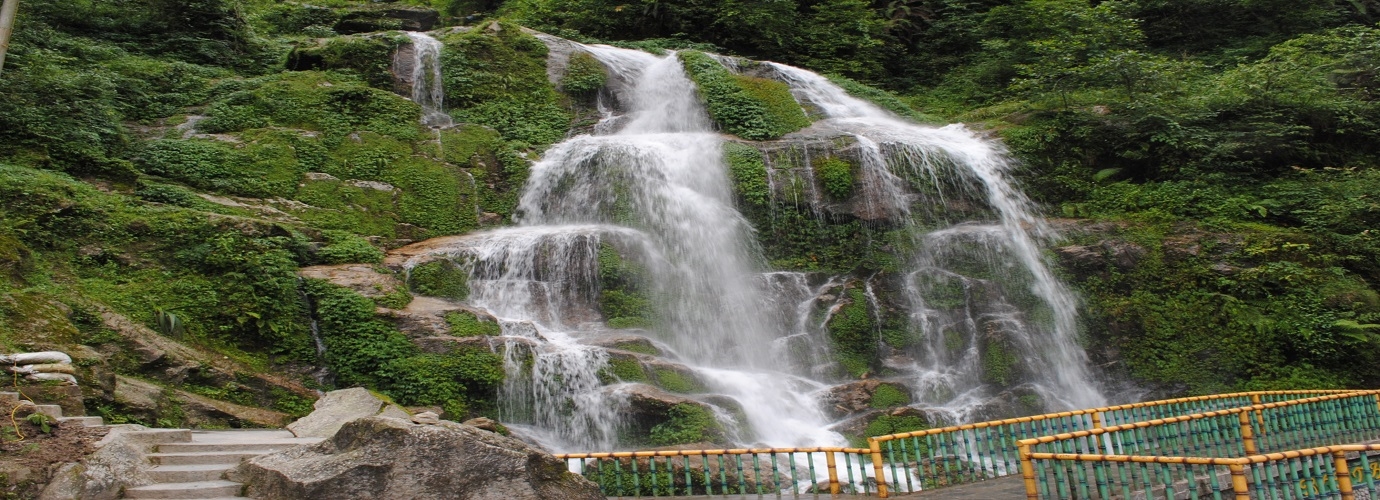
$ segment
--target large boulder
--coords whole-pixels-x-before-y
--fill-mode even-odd
[[[360,387],[331,391],[315,402],[312,413],[288,425],[288,430],[298,437],[317,437],[328,438],[334,435],[345,423],[356,419],[375,416],[394,407],[365,389]]]
[[[247,496],[263,500],[413,498],[480,500],[592,500],[605,498],[594,483],[568,471],[563,461],[514,439],[466,425],[445,421],[434,424],[418,424],[397,418],[371,417],[349,421],[330,439],[309,447],[300,447],[258,457],[244,463],[230,474],[230,478],[248,485]]]

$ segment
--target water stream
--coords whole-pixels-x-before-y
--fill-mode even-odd
[[[555,451],[616,449],[630,424],[625,413],[650,388],[639,383],[609,383],[610,352],[594,345],[611,335],[648,337],[662,351],[658,359],[691,372],[707,394],[688,396],[710,405],[734,441],[757,446],[813,446],[845,444],[820,406],[821,393],[840,382],[824,326],[839,303],[833,298],[852,277],[769,271],[748,221],[736,210],[722,143],[677,57],[602,46],[578,46],[603,63],[616,83],[599,101],[602,119],[591,134],[575,136],[550,147],[532,167],[512,227],[467,235],[433,251],[469,269],[470,305],[489,311],[500,319],[507,377],[499,399],[503,419]],[[910,328],[922,341],[887,364],[913,389],[918,403],[947,410],[956,421],[993,394],[984,380],[978,346],[984,335],[1009,337],[1046,408],[1089,407],[1103,403],[1076,342],[1075,298],[1053,275],[1039,250],[1054,235],[1005,177],[1011,165],[999,146],[958,125],[937,128],[913,124],[850,96],[817,74],[773,63],[778,78],[790,84],[797,99],[822,116],[806,133],[850,137],[855,141],[863,189],[873,210],[909,223],[913,243],[901,278]],[[612,250],[642,270],[654,325],[646,329],[614,330],[599,313],[600,254]],[[415,32],[414,98],[426,111],[426,124],[443,127],[439,71],[436,40]],[[945,196],[976,200],[986,217],[934,223],[935,212],[913,213],[918,201],[943,203]],[[935,291],[962,290],[963,306],[936,306]],[[874,314],[882,309],[870,279],[862,281]],[[931,200],[917,200],[915,186],[928,180]],[[811,190],[808,202],[817,206],[820,196]]]

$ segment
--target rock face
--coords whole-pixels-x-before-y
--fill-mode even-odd
[[[335,434],[345,423],[355,419],[378,415],[386,403],[362,387],[331,391],[315,402],[313,413],[288,425],[288,430],[298,437],[319,437],[328,438]]]
[[[446,420],[434,425],[422,425],[395,418],[371,417],[347,422],[334,437],[319,444],[265,455],[247,461],[229,475],[232,479],[248,484],[247,496],[263,500],[413,498],[479,500],[592,500],[605,498],[594,483],[567,471],[563,461],[510,438]]]

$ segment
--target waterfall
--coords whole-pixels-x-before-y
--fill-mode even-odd
[[[407,36],[411,39],[413,46],[413,55],[411,81],[412,82],[411,97],[413,101],[420,105],[423,111],[422,124],[440,128],[453,126],[452,118],[444,111],[444,94],[442,80],[440,55],[442,46],[441,42],[427,34],[418,32],[407,32]]]
[[[687,398],[707,405],[738,444],[761,446],[838,446],[847,442],[830,427],[819,397],[838,381],[826,324],[850,299],[845,291],[860,286],[875,321],[885,308],[877,280],[768,270],[750,223],[736,209],[722,142],[675,53],[662,56],[598,45],[577,45],[607,68],[611,83],[597,102],[602,118],[592,131],[553,145],[532,166],[514,216],[517,226],[444,239],[408,263],[446,257],[468,272],[469,304],[499,317],[506,376],[499,398],[501,419],[555,451],[591,451],[618,447],[632,424],[627,417],[647,389],[638,381],[622,382],[612,375],[616,355],[629,359],[630,351],[609,351],[600,339],[644,337],[657,347],[656,362],[674,364],[698,382]],[[912,245],[900,256],[905,268],[896,281],[912,333],[919,338],[905,355],[884,359],[888,372],[908,379],[917,403],[946,411],[959,421],[993,395],[983,377],[983,342],[1008,342],[1045,407],[1089,407],[1103,403],[1076,342],[1075,299],[1042,258],[1039,247],[1055,235],[1006,177],[1011,166],[1000,147],[957,125],[935,128],[909,123],[848,94],[818,75],[792,67],[766,63],[821,119],[809,131],[828,137],[851,137],[866,211],[909,223]],[[637,270],[648,324],[618,330],[603,315],[603,260],[611,253]],[[414,98],[430,114],[440,112],[438,44],[423,34],[411,34],[415,43]],[[955,199],[973,207],[960,217],[938,208]],[[823,218],[813,184],[807,194],[817,217]],[[809,144],[782,154],[811,156]]]
[[[1106,402],[1089,372],[1087,356],[1077,343],[1076,298],[1055,276],[1040,253],[1040,243],[1056,237],[1046,223],[1034,214],[1032,203],[1006,179],[1012,164],[1000,146],[959,125],[929,127],[907,122],[865,101],[852,97],[820,75],[790,66],[768,63],[791,87],[797,99],[815,106],[824,117],[813,127],[853,136],[857,140],[869,201],[897,219],[912,221],[911,233],[916,243],[906,282],[912,325],[927,338],[926,351],[912,367],[924,401],[950,406],[960,412],[973,404],[981,387],[976,337],[981,329],[1002,330],[1014,341],[1035,389],[1050,409],[1096,407]],[[935,189],[931,206],[944,206],[947,195],[985,201],[995,220],[990,222],[965,222],[936,230],[914,223],[909,182],[922,182]],[[998,288],[995,300],[976,311],[969,307],[957,315],[928,307],[927,298],[937,281],[952,282],[969,294],[976,287]],[[989,276],[969,276],[950,269],[952,261],[975,259]],[[970,335],[962,340],[969,348],[955,353],[945,342],[956,326]],[[1027,293],[1034,298],[1032,307],[1019,307],[1008,302]]]

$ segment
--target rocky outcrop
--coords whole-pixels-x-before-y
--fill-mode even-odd
[[[278,427],[286,423],[290,418],[287,414],[267,409],[237,404],[210,398],[176,388],[167,388],[151,382],[130,377],[117,376],[114,393],[114,401],[122,407],[127,414],[151,422],[177,415],[182,416],[178,424],[190,427],[231,428],[252,427]]]
[[[248,484],[248,496],[265,500],[412,498],[484,500],[604,499],[595,484],[568,471],[563,461],[513,439],[473,427],[446,421],[429,426],[395,418],[370,417],[350,421],[332,438],[310,447],[301,447],[254,458],[230,473],[231,479]]]
[[[371,299],[379,299],[405,289],[405,285],[395,274],[379,272],[370,264],[342,264],[340,265],[323,265],[306,267],[299,270],[298,275],[305,278],[326,280],[336,285],[344,287]]]
[[[820,399],[827,413],[836,418],[909,403],[909,389],[900,383],[883,381],[878,379],[867,379],[834,386]],[[882,390],[883,394],[879,397],[878,392]]]
[[[389,3],[375,6],[370,6],[351,9],[344,13],[333,28],[339,34],[353,34],[393,30],[416,31],[428,31],[436,27],[440,17],[438,12],[434,9]]]
[[[389,416],[408,415],[405,411],[379,398],[363,387],[356,387],[329,392],[316,402],[312,413],[288,425],[288,430],[298,437],[331,437],[348,422],[357,419],[379,415],[381,411],[387,412]]]

